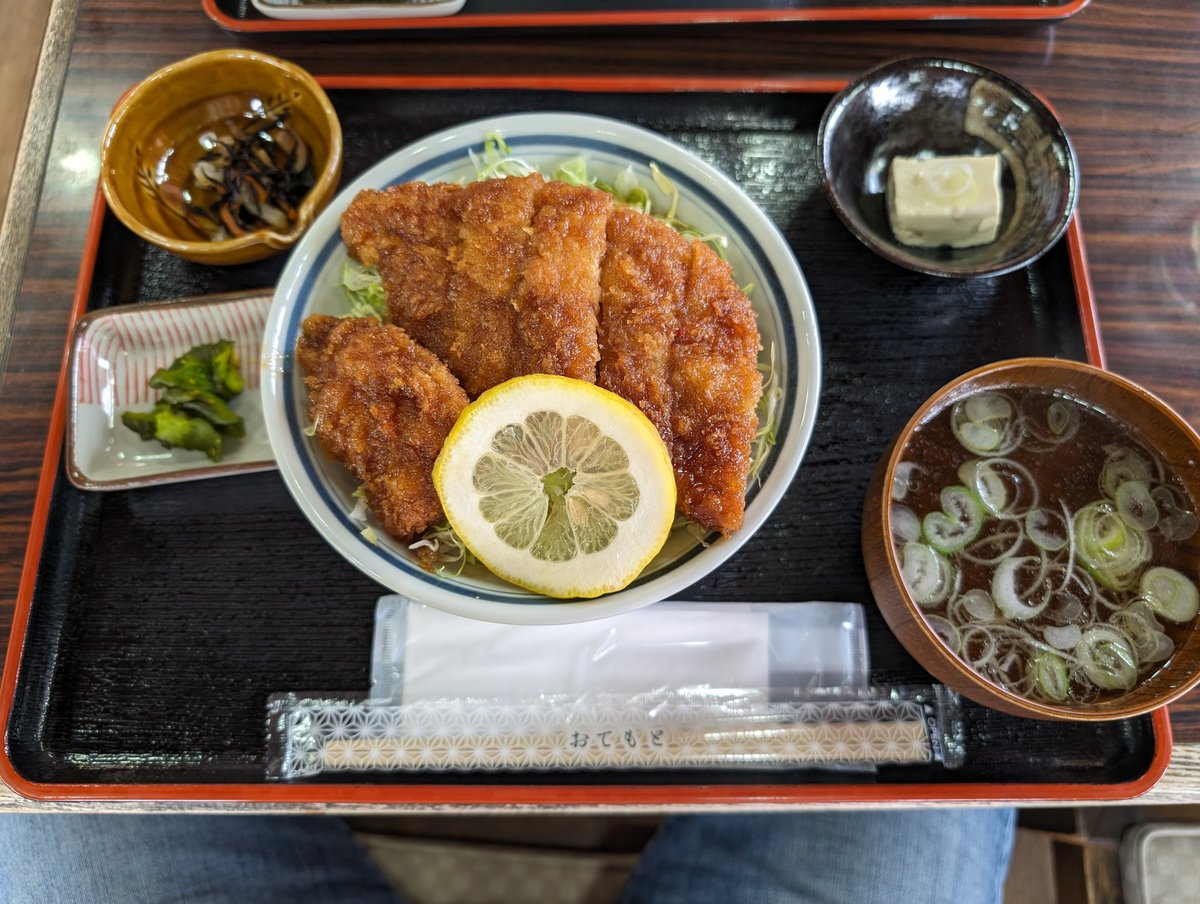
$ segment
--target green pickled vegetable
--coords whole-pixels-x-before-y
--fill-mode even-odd
[[[243,437],[245,433],[244,421],[228,404],[245,386],[234,344],[230,339],[196,346],[175,360],[170,367],[157,370],[148,381],[150,386],[163,392],[152,411],[122,413],[122,422],[146,441],[155,440],[168,448],[180,448],[204,452],[212,461],[220,461],[223,451],[223,437]]]
[[[183,389],[172,387],[164,390],[161,401],[207,420],[223,434],[240,437],[245,435],[243,419],[234,412],[225,401],[214,393],[198,389]]]
[[[196,346],[180,357],[168,368],[160,369],[153,374],[149,382],[150,387],[162,389],[170,387],[185,389],[196,389],[209,391],[227,400],[237,396],[245,387],[233,341],[221,340],[215,343]]]
[[[213,352],[211,360],[215,392],[225,399],[230,399],[241,393],[245,387],[244,379],[240,371],[239,363],[234,344],[228,340],[223,340],[211,347]]]
[[[128,411],[122,414],[122,422],[145,440],[156,440],[169,449],[173,447],[204,452],[212,461],[220,461],[222,453],[222,436],[211,423],[200,417],[194,417],[165,403],[160,402],[149,412]]]

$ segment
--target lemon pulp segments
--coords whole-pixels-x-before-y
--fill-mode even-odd
[[[566,561],[581,553],[595,553],[608,547],[617,534],[617,522],[628,520],[637,509],[641,494],[628,468],[630,462],[623,448],[585,417],[574,415],[564,418],[559,412],[542,410],[527,415],[522,423],[508,423],[492,438],[491,451],[475,462],[473,484],[480,493],[480,512],[504,542],[517,549],[527,549],[537,560]]]
[[[592,384],[563,377],[532,375],[511,380],[486,392],[463,412],[435,465],[434,480],[449,522],[475,556],[501,578],[551,596],[595,596],[626,586],[661,548],[674,518],[675,488],[669,457],[654,427],[634,405]]]

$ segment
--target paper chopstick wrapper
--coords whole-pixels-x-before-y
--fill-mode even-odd
[[[479,701],[425,701],[413,704],[300,700],[286,713],[287,759],[285,774],[294,777],[344,770],[495,771],[515,769],[539,771],[638,768],[782,766],[929,762],[933,757],[923,706],[912,700],[866,700],[768,704],[744,697],[690,701],[668,694],[655,702],[640,695],[589,700],[543,700],[520,704]]]

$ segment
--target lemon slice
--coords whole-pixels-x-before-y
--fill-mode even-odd
[[[635,405],[586,381],[535,373],[510,380],[485,392],[464,410],[447,438],[432,471],[435,487],[449,522],[469,550],[496,575],[522,587],[556,598],[591,598],[626,587],[663,546],[675,517],[676,489],[669,455],[655,427]]]

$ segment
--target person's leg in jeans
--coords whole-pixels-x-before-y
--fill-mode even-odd
[[[1000,904],[1014,836],[1015,812],[1009,809],[924,809],[916,810],[816,812],[679,816],[666,819],[641,856],[623,894],[627,904],[884,904]]]
[[[1012,843],[1014,815],[1011,810],[925,810],[918,811],[840,812],[669,817],[644,852],[627,887],[625,899],[632,904],[776,904],[796,902],[807,904],[992,904],[999,901]],[[359,904],[398,904],[398,897],[341,820],[325,817],[218,816],[16,815],[0,815],[0,899],[9,904],[60,904],[97,901],[109,904],[175,902],[316,904],[349,901]]]
[[[341,819],[317,816],[0,814],[0,901],[12,904],[155,904],[170,902],[210,902],[214,904],[325,904],[353,901],[357,904],[397,904],[400,900]]]

